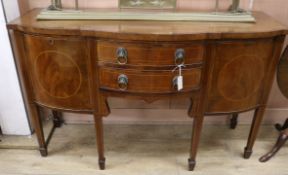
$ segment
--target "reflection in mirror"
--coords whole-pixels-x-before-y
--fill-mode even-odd
[[[74,0],[75,2],[75,8],[74,10],[62,8],[61,0],[51,0],[51,5],[46,9],[40,12],[40,13],[37,17],[38,20],[131,20],[138,20],[171,21],[204,21],[227,22],[250,22],[254,23],[255,19],[251,11],[253,8],[253,4],[254,0],[249,0],[249,7],[243,6],[243,1],[239,0],[230,0],[226,1],[222,0],[211,0],[212,4],[211,5],[212,8],[205,9],[201,11],[198,5],[198,9],[191,9],[191,5],[186,9],[177,8],[177,0],[118,0],[118,9],[83,9],[79,10],[78,0]],[[202,0],[193,0],[196,4]],[[214,5],[214,1],[215,3],[215,8]]]
[[[119,8],[122,9],[129,8],[146,9],[172,9],[176,8],[176,0],[119,0]]]
[[[233,13],[237,12],[241,12],[240,7],[239,9],[240,1],[241,0],[233,0],[231,6],[229,7],[229,11],[233,12]]]
[[[176,9],[177,7],[177,0],[119,0],[118,5],[120,9],[134,9],[132,8],[139,9]],[[251,12],[253,8],[253,6],[254,0],[249,0],[249,7],[247,8],[240,7],[240,0],[230,0],[231,2],[227,12],[236,13]],[[48,8],[48,10],[62,10],[62,4],[61,0],[51,0],[51,4]],[[220,3],[224,3],[219,0],[215,0],[215,12],[220,12]],[[78,0],[74,0],[75,2],[75,10],[79,10],[79,4]],[[223,8],[222,6],[222,10],[223,12]]]
[[[75,0],[75,9],[78,10],[79,10],[79,5],[78,0]]]
[[[61,0],[51,0],[51,4],[48,8],[48,10],[61,10],[62,9],[62,5]]]

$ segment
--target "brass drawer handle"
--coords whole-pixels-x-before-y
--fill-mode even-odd
[[[185,50],[183,49],[177,49],[175,52],[175,64],[178,65],[184,64],[185,58]]]
[[[126,90],[128,86],[128,77],[126,75],[122,74],[118,76],[118,85],[121,90]]]
[[[55,44],[55,41],[53,39],[49,39],[48,41],[51,46]]]
[[[128,60],[128,53],[126,49],[121,47],[119,48],[118,48],[116,52],[117,56],[117,63],[123,65],[123,64],[127,64]]]

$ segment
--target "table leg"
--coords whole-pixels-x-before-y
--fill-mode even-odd
[[[287,129],[283,131],[282,131],[279,136],[277,141],[273,148],[266,154],[259,159],[260,162],[266,162],[272,158],[283,146],[288,139],[288,129]]]
[[[99,167],[102,171],[103,170],[105,169],[105,165],[104,148],[103,131],[103,123],[102,116],[101,116],[94,114],[95,127],[96,131],[97,146],[98,154],[98,159],[99,157],[98,161]]]
[[[283,125],[277,123],[276,125],[275,123],[275,127],[278,131],[282,131],[288,128],[288,120],[287,118]]]
[[[258,133],[263,116],[265,111],[265,107],[258,107],[255,111],[252,124],[251,127],[249,137],[247,142],[247,146],[245,148],[244,153],[244,157],[245,159],[249,159],[253,151],[254,150],[252,150]]]
[[[238,113],[234,113],[233,115],[232,113],[232,116],[230,120],[230,129],[236,129],[238,122]]]
[[[189,165],[189,171],[193,171],[195,167],[196,163],[196,156],[198,147],[200,140],[201,133],[203,122],[204,116],[196,116],[194,119],[193,124],[193,128],[191,142],[190,157],[188,161]]]
[[[63,120],[62,113],[58,111],[52,110],[53,118],[53,123],[56,128],[57,128],[61,127],[64,122]]]
[[[39,107],[35,104],[29,104],[28,107],[30,112],[28,113],[30,114],[32,119],[33,125],[37,138],[39,146],[39,150],[42,157],[46,157],[48,154],[47,147],[44,135],[42,123],[40,114],[39,109]]]

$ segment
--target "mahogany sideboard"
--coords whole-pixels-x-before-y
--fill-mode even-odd
[[[39,144],[39,149],[42,156],[47,156],[47,147],[48,143],[44,138],[39,112],[39,106],[54,110],[56,127],[60,120],[59,114],[64,111],[83,113],[89,113],[94,115],[100,169],[105,169],[105,163],[102,118],[110,113],[109,106],[107,102],[107,97],[133,98],[151,102],[163,98],[191,98],[191,105],[187,115],[194,119],[189,161],[189,170],[193,170],[196,163],[195,159],[200,138],[204,115],[233,114],[235,117],[239,113],[251,110],[255,111],[250,133],[244,153],[244,158],[249,158],[261,123],[273,81],[275,71],[282,48],[285,36],[288,32],[285,27],[263,13],[255,12],[256,23],[191,22],[121,21],[40,21],[35,20],[40,9],[35,9],[8,24],[14,50],[15,59],[22,87],[28,113],[33,121]],[[175,79],[179,74],[179,70],[175,70],[179,65],[183,65],[181,73],[183,77],[183,88]]]

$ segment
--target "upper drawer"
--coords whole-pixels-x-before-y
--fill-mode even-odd
[[[98,41],[97,48],[98,60],[104,62],[120,64],[125,64],[141,66],[156,66],[175,65],[176,53],[180,51],[178,56],[183,56],[184,64],[190,64],[201,63],[203,59],[204,55],[204,45],[202,42],[192,43],[162,43],[158,44],[152,43],[130,43],[111,41]],[[122,52],[120,51],[122,48]]]

